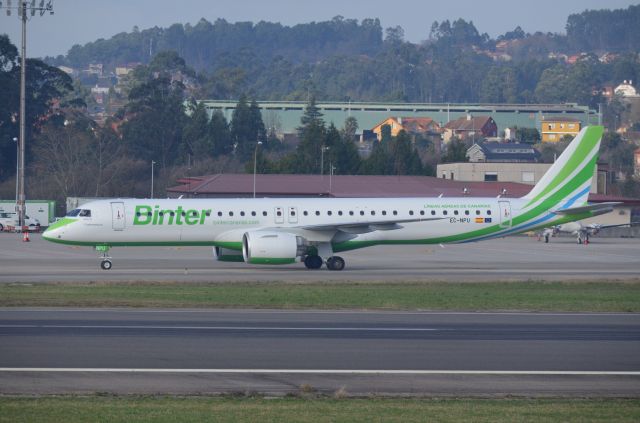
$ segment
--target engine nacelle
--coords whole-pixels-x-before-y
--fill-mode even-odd
[[[306,250],[305,238],[289,233],[266,231],[252,231],[244,234],[242,252],[245,262],[253,264],[287,264],[295,262],[296,258],[304,254]]]
[[[213,247],[213,254],[217,261],[228,262],[243,262],[244,258],[242,252],[240,251],[219,247]]]

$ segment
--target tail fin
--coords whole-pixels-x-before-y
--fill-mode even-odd
[[[537,203],[545,203],[550,209],[565,199],[569,200],[562,207],[569,207],[573,204],[581,205],[586,203],[589,193],[592,179],[596,166],[601,138],[604,130],[603,126],[590,126],[583,128],[580,132],[541,179],[528,194],[522,198],[529,200],[527,206]]]

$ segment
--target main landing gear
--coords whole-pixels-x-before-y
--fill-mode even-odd
[[[102,252],[100,267],[103,270],[110,270],[112,267],[112,263],[111,258],[108,254],[109,248],[109,246],[100,246],[100,245],[95,247],[96,251]]]
[[[338,256],[331,256],[326,261],[326,266],[328,270],[332,270],[339,271],[344,269],[345,265],[344,259]],[[304,262],[305,266],[309,269],[315,270],[321,268],[324,263],[321,257],[316,255],[305,256]]]
[[[322,267],[326,262],[326,266],[328,270],[340,271],[344,269],[345,265],[344,259],[338,256],[334,256],[331,244],[329,243],[319,243],[316,247],[317,251],[305,257],[303,261],[305,265],[308,269],[318,269]],[[325,263],[323,257],[328,257]]]

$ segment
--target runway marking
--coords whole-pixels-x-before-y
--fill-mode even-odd
[[[115,312],[122,313],[151,314],[165,313],[174,314],[187,313],[202,314],[299,314],[305,315],[314,314],[329,315],[334,314],[338,315],[345,314],[379,315],[383,316],[394,315],[411,315],[444,316],[458,315],[467,316],[517,316],[538,317],[549,316],[553,317],[572,316],[609,316],[640,317],[640,313],[634,312],[517,312],[477,312],[471,311],[467,312],[450,311],[395,311],[381,310],[377,311],[357,310],[308,310],[248,309],[181,309],[138,309],[116,308],[83,308],[71,309],[45,308],[41,309],[35,308],[15,308],[0,308],[0,314],[5,313],[55,313],[59,312],[68,313],[110,313]]]
[[[236,330],[259,331],[383,331],[406,332],[415,332],[438,331],[444,329],[428,328],[396,328],[346,327],[268,327],[246,326],[167,326],[145,325],[45,325],[1,324],[0,328],[8,328],[71,329],[168,329],[191,330],[220,330],[229,331]]]
[[[0,372],[14,372],[19,373],[30,372],[101,373],[192,373],[215,374],[253,374],[257,373],[266,374],[317,374],[338,375],[345,374],[352,375],[356,374],[369,375],[500,375],[541,376],[546,375],[569,376],[640,376],[640,371],[534,371],[492,370],[376,370],[356,369],[352,370],[334,369],[323,370],[319,369],[179,369],[125,368],[54,368],[24,367],[20,368],[2,367]]]

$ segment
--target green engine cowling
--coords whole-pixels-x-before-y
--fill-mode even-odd
[[[252,264],[287,264],[294,263],[297,258],[305,254],[306,248],[306,240],[302,237],[290,233],[269,231],[251,231],[244,234],[242,245],[242,254],[245,262]]]
[[[235,250],[219,247],[213,247],[213,254],[217,261],[228,262],[243,262],[244,258],[241,251]]]

